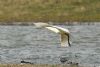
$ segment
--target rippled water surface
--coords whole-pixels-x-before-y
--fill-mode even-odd
[[[61,56],[68,58],[68,60],[75,62],[77,62],[81,64],[88,64],[86,65],[95,64],[100,64],[100,24],[95,24],[97,25],[69,25],[71,26],[65,25],[57,25],[69,29],[71,33],[71,37],[72,47],[70,47],[64,48],[60,47],[60,37],[59,35],[52,32],[46,29],[37,29],[33,26],[0,26],[0,63],[20,63],[21,60],[23,60],[35,63],[52,64],[59,64],[60,62],[60,57],[63,57]]]

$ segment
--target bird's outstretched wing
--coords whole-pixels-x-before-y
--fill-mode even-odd
[[[69,38],[69,34],[70,34],[69,30],[61,27],[50,25],[47,23],[34,23],[34,25],[40,28],[44,28],[43,27],[48,29],[56,33],[59,33],[61,36],[61,45],[62,47],[66,47],[70,46]]]
[[[59,29],[58,29],[54,27],[50,26],[51,27],[44,27],[56,33],[59,33],[60,32]]]
[[[38,23],[33,23],[37,28],[41,28],[51,26],[47,23],[44,23],[40,22]]]
[[[59,27],[55,26],[57,27],[45,27],[48,29],[56,33],[59,33],[61,36],[61,46],[63,47],[67,47],[71,46],[69,40],[70,36],[69,38],[69,31],[66,29]],[[63,29],[64,29],[64,30],[63,31]]]

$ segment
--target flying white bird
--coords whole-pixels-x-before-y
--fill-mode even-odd
[[[44,23],[40,22],[38,23],[34,23],[34,25],[38,28],[46,28],[56,33],[59,33],[61,36],[61,46],[63,47],[67,47],[71,46],[70,41],[70,34],[69,30],[61,27],[50,25],[48,23]]]

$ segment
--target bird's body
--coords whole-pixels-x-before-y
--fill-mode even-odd
[[[46,23],[34,23],[35,26],[39,28],[46,28],[52,31],[61,35],[61,45],[62,47],[66,47],[71,46],[70,44],[69,37],[70,39],[70,34],[69,30],[61,27],[57,26],[50,25]]]

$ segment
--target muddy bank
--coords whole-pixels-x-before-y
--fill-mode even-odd
[[[44,64],[31,64],[33,65],[29,64],[0,64],[0,67],[85,67],[87,66],[82,66],[70,65],[57,64],[54,65]],[[88,65],[87,67],[89,67]]]

